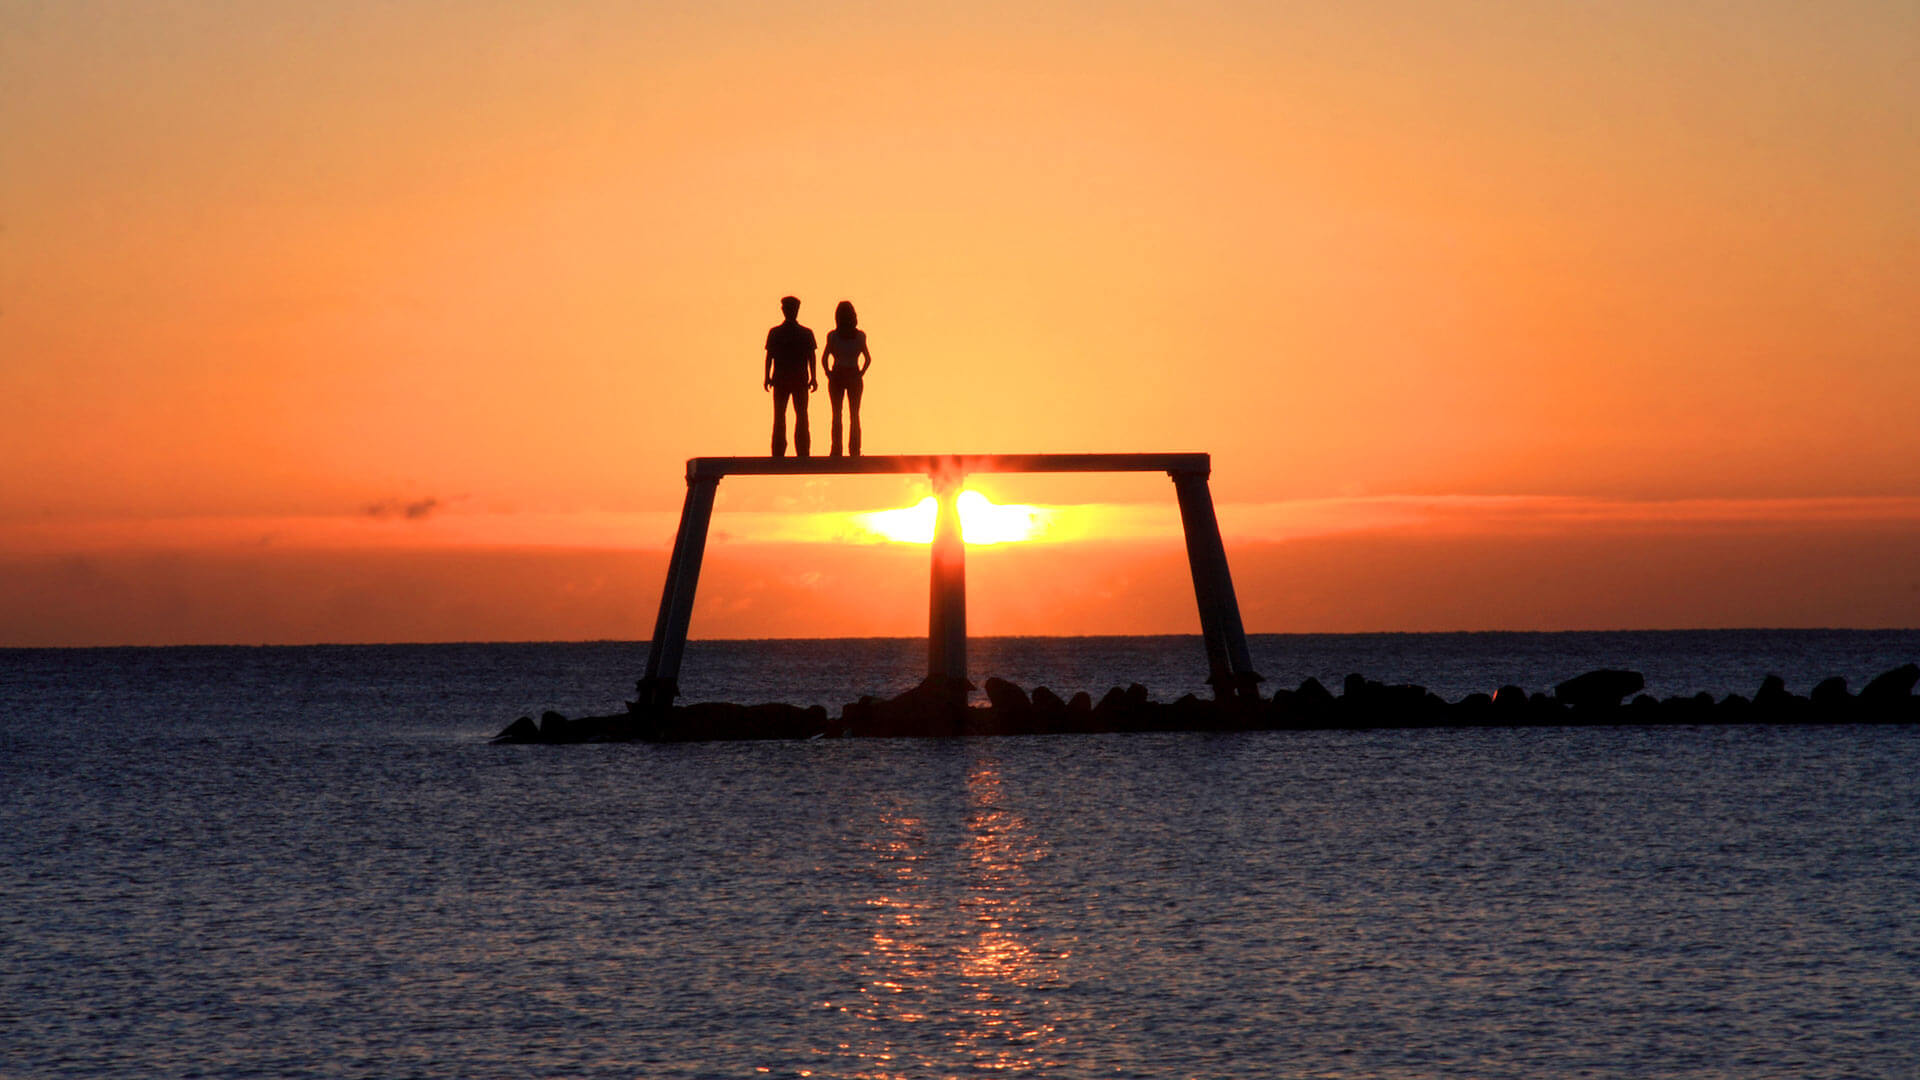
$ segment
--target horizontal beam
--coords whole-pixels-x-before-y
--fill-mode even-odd
[[[1115,454],[1013,454],[885,455],[850,457],[701,457],[688,459],[687,479],[716,479],[730,475],[823,475],[1028,473],[1155,472],[1206,476],[1210,471],[1210,459],[1207,453],[1123,453]]]

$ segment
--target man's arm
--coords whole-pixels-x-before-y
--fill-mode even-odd
[[[766,350],[763,377],[763,390],[771,390],[773,382],[772,375],[774,362],[772,354],[771,347]]]

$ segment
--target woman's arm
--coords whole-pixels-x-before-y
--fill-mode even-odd
[[[863,332],[860,342],[860,356],[861,362],[858,369],[859,374],[863,376],[870,367],[872,362],[871,354],[868,346],[866,336]]]
[[[836,371],[835,360],[835,349],[838,330],[829,330],[820,354],[821,367],[830,375]]]

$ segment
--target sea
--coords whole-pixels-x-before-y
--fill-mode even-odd
[[[1676,727],[1213,733],[633,745],[488,745],[487,738],[520,714],[617,712],[644,665],[644,642],[0,650],[0,1077],[1475,1077],[1920,1077],[1920,726]],[[1831,674],[1852,684],[1920,657],[1920,631],[1762,631],[1255,636],[1249,645],[1269,688],[1360,673],[1457,697],[1514,682],[1533,691],[1599,666],[1641,670],[1652,694],[1750,693],[1772,672],[1800,694]],[[692,642],[682,675],[688,699],[839,705],[912,686],[925,664],[920,639]],[[1206,689],[1197,638],[975,638],[969,669],[1067,693],[1139,682],[1161,701]]]

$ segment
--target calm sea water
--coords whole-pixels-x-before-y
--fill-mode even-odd
[[[489,747],[480,740],[523,711],[616,708],[645,659],[643,645],[0,651],[0,1076],[841,1076],[1753,1076],[1920,1076],[1920,729],[1864,727],[1262,733],[644,746]],[[1537,688],[1599,665],[1642,669],[1656,693],[1750,691],[1772,670],[1801,692],[1827,673],[1855,680],[1920,656],[1920,633],[1773,633],[1256,637],[1256,662],[1279,686],[1356,671],[1458,695],[1511,681]],[[693,697],[840,702],[913,683],[924,652],[917,641],[696,643],[685,674]],[[1194,638],[977,640],[974,670],[1069,690],[1142,680],[1162,699],[1201,687]]]

